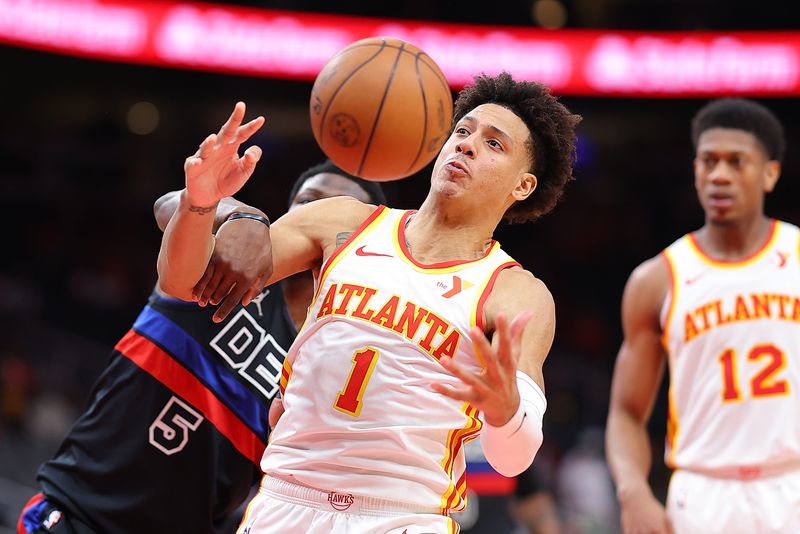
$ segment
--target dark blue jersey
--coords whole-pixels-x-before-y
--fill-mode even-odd
[[[246,308],[237,307],[223,323],[212,323],[213,307],[201,308],[197,305],[153,294],[129,332],[118,342],[108,364],[95,385],[87,407],[68,434],[54,458],[42,466],[37,476],[46,496],[102,533],[207,533],[228,531],[229,517],[243,501],[260,475],[258,464],[267,442],[269,403],[277,393],[284,356],[297,332],[286,308],[280,285],[268,289]]]

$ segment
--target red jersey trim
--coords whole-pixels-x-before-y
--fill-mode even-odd
[[[494,286],[499,275],[503,270],[514,267],[522,267],[517,261],[509,261],[498,266],[493,272],[481,293],[475,308],[474,315],[473,324],[482,330],[484,330],[483,310],[489,295]]]
[[[696,237],[696,231],[688,234],[690,247],[700,258],[704,262],[712,266],[725,268],[740,267],[753,263],[762,257],[771,247],[777,239],[777,220],[772,219],[768,236],[762,245],[756,251],[746,258],[739,260],[724,260],[711,257],[701,246]]]
[[[401,217],[397,228],[396,241],[403,258],[417,268],[425,271],[440,270],[444,269],[447,272],[452,269],[483,261],[488,258],[491,254],[499,245],[497,241],[492,239],[483,256],[475,259],[465,260],[454,260],[430,264],[424,264],[413,258],[409,249],[406,243],[405,234],[405,228],[409,218],[416,213],[416,210],[407,210]]]
[[[222,435],[226,437],[237,450],[256,465],[260,463],[266,444],[251,430],[197,378],[177,362],[171,356],[149,340],[131,329],[117,344],[115,349],[128,358],[134,363],[200,411]]]

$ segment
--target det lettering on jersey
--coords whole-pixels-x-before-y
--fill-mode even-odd
[[[273,398],[279,389],[279,379],[283,365],[282,362],[287,352],[275,340],[253,317],[246,309],[242,308],[235,314],[212,340],[209,345],[235,370],[250,383],[267,399]]]

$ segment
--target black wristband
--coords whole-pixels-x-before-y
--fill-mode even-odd
[[[257,214],[245,212],[233,212],[225,221],[231,221],[237,219],[250,219],[258,221],[264,224],[269,228],[271,223],[268,217]]]

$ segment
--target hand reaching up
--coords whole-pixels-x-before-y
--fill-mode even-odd
[[[255,145],[248,148],[240,158],[238,153],[240,145],[249,139],[266,122],[262,115],[242,125],[246,107],[243,102],[237,102],[231,115],[221,128],[218,133],[209,135],[201,144],[196,153],[186,159],[184,166],[188,197],[193,207],[205,208],[214,207],[222,198],[236,194],[251,176],[262,153],[261,149]]]

